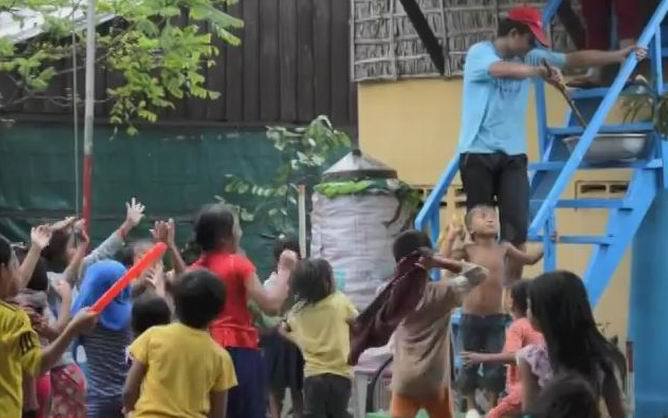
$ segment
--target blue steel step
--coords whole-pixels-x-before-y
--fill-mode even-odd
[[[602,98],[608,93],[608,87],[599,87],[597,88],[584,89],[574,88],[569,89],[569,96],[577,103],[578,100]],[[644,95],[649,93],[648,87],[643,84],[630,84],[620,93],[620,97],[624,97]]]
[[[641,122],[637,123],[631,123],[607,125],[603,125],[599,131],[601,133],[648,133],[654,131],[654,124],[650,122]],[[579,126],[569,126],[567,127],[548,127],[547,132],[552,135],[562,137],[580,135],[584,132],[584,128]]]
[[[615,242],[616,236],[592,236],[578,235],[576,236],[558,236],[557,242],[561,244],[589,245],[602,245],[604,246],[611,245]],[[545,237],[538,235],[540,236],[529,236],[528,239],[531,242],[543,242]]]
[[[579,169],[587,170],[606,169],[640,168],[649,169],[658,169],[663,167],[663,160],[656,158],[658,159],[629,161],[615,161],[606,163],[594,164],[583,162],[579,167]],[[540,162],[530,163],[528,166],[528,170],[533,172],[542,171],[561,171],[567,162],[564,161],[551,161],[547,162]]]
[[[633,206],[623,199],[562,199],[557,202],[557,208],[584,209],[594,209],[598,208],[617,209],[633,209]],[[538,205],[542,204],[544,200],[538,199],[531,199],[530,205]]]

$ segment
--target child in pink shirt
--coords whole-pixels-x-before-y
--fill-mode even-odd
[[[528,308],[527,300],[529,282],[525,280],[520,280],[511,287],[510,295],[512,304],[511,309],[513,321],[507,330],[504,348],[501,353],[480,353],[462,352],[461,357],[465,364],[496,363],[504,363],[508,365],[506,380],[506,396],[499,402],[497,406],[490,410],[487,416],[489,418],[499,418],[509,415],[516,415],[522,412],[522,395],[519,372],[516,362],[516,355],[521,349],[530,345],[544,346],[544,340],[542,334],[534,329],[526,316]]]

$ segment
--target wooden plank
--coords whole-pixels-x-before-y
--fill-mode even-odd
[[[349,110],[349,96],[351,92],[350,69],[350,34],[349,21],[350,1],[331,0],[333,4],[332,11],[331,34],[332,43],[331,56],[331,118],[333,123],[337,125],[350,123]]]
[[[260,15],[260,112],[260,118],[262,122],[278,121],[280,116],[280,85],[279,62],[278,58],[279,50],[278,35],[279,19],[279,0],[263,0],[261,4]]]
[[[245,23],[244,33],[242,42],[244,46],[243,51],[243,89],[244,87],[243,118],[246,121],[258,121],[260,116],[259,107],[259,37],[260,30],[259,23],[259,4],[260,0],[245,0],[243,8],[243,19]]]
[[[296,122],[297,118],[297,63],[298,59],[297,46],[297,15],[296,0],[281,0],[279,23],[280,77],[280,107],[281,121],[291,123]]]
[[[245,41],[244,30],[240,30],[236,34],[242,38],[242,42],[241,46],[226,46],[221,55],[216,61],[218,66],[224,67],[225,84],[225,88],[223,92],[225,103],[225,114],[224,119],[228,121],[235,122],[243,121],[244,101],[243,77],[244,63],[244,45]],[[243,17],[243,11],[242,7],[245,2],[239,2],[235,4],[228,6],[228,13],[236,17]]]
[[[315,75],[314,80],[315,108],[315,115],[325,114],[329,116],[331,108],[331,63],[331,51],[333,42],[342,42],[343,39],[332,38],[331,25],[331,16],[332,0],[313,0],[314,8],[314,28],[313,35]],[[339,8],[343,5],[337,5]]]
[[[213,58],[216,64],[207,70],[207,79],[206,84],[208,89],[221,93],[221,97],[216,100],[210,100],[206,102],[206,108],[203,118],[207,120],[223,120],[225,116],[226,94],[226,83],[225,79],[226,75],[225,62],[224,56],[225,52],[225,43],[214,33],[212,33],[212,44],[219,50],[219,54]]]
[[[314,115],[314,64],[313,41],[313,0],[297,0],[298,38],[298,75],[297,79],[298,99],[298,122],[306,122],[312,119]]]

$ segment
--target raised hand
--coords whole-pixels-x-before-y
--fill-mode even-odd
[[[41,251],[48,245],[52,236],[52,228],[48,225],[41,225],[31,229],[31,244]]]
[[[130,227],[134,228],[140,223],[144,216],[145,206],[139,202],[133,197],[129,203],[126,203],[127,212],[126,217],[126,222]]]
[[[98,314],[90,311],[89,308],[85,308],[80,311],[77,314],[72,320],[68,326],[76,333],[80,334],[88,332],[93,330],[97,322]]]
[[[67,217],[62,220],[56,222],[51,225],[51,229],[54,231],[57,231],[66,229],[72,226],[77,220],[77,218],[73,216],[69,217]]]

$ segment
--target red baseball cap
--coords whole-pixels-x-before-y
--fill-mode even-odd
[[[550,43],[543,30],[541,12],[536,8],[528,6],[519,6],[511,9],[508,14],[507,18],[513,21],[526,24],[528,26],[538,42],[547,47],[549,47]]]

